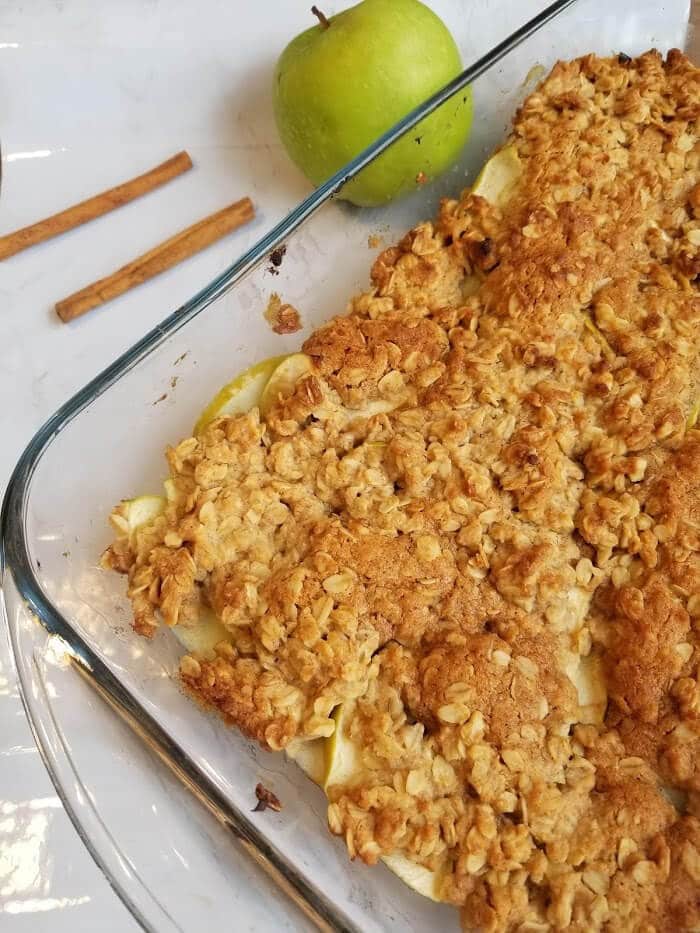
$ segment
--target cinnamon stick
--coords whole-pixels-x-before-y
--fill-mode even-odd
[[[91,284],[57,303],[55,309],[62,321],[68,322],[146,281],[197,253],[250,220],[254,217],[254,208],[250,199],[246,197],[192,225],[121,268],[111,275]]]
[[[192,168],[192,161],[187,151],[182,151],[149,171],[122,184],[105,191],[34,224],[0,237],[0,260],[5,259],[29,247],[49,239],[99,217],[147,193]]]

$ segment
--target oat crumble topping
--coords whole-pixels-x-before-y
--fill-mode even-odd
[[[160,625],[193,624],[203,604],[212,607],[231,635],[211,657],[184,656],[180,675],[193,695],[271,750],[332,733],[335,706],[353,703],[349,735],[362,749],[362,774],[329,790],[328,824],[365,863],[397,851],[441,874],[441,898],[460,907],[465,929],[479,931],[684,931],[700,929],[700,438],[691,415],[700,396],[700,72],[677,50],[664,59],[656,51],[628,61],[590,56],[557,65],[516,114],[511,141],[522,163],[523,176],[502,210],[469,193],[442,203],[437,221],[420,224],[374,262],[370,289],[304,343],[315,369],[261,418],[259,412],[223,419],[167,451],[171,479],[167,511],[131,539],[114,542],[105,562],[127,574],[136,630],[148,636]]]

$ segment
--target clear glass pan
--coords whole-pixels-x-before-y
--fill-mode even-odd
[[[528,89],[522,84],[533,66],[593,51],[605,54],[684,46],[689,2],[581,0],[474,83],[476,123],[462,162],[438,182],[386,209],[362,212],[332,200],[287,239],[285,260],[273,278],[262,248],[252,269],[228,291],[217,281],[143,340],[60,410],[30,444],[10,484],[3,510],[3,606],[26,708],[44,760],[80,835],[133,915],[147,929],[165,930],[230,927],[237,930],[304,929],[306,923],[221,827],[167,771],[154,763],[152,752],[117,719],[66,658],[57,634],[73,628],[128,697],[133,697],[170,739],[172,754],[197,763],[211,791],[240,815],[254,830],[242,847],[259,860],[273,849],[332,927],[370,931],[457,930],[457,913],[416,896],[386,871],[349,863],[343,846],[326,832],[324,795],[293,765],[260,749],[200,710],[182,695],[173,676],[179,651],[171,634],[164,631],[148,644],[131,632],[123,581],[98,569],[98,559],[109,539],[107,516],[113,504],[126,496],[161,489],[166,444],[189,433],[199,411],[220,386],[252,362],[297,348],[305,335],[345,306],[348,296],[364,286],[373,254],[368,251],[368,235],[379,235],[387,245],[415,223],[434,214],[440,195],[459,192],[505,133],[513,111]],[[517,2],[463,4],[461,48],[470,61],[538,11],[539,3]],[[280,339],[271,332],[261,314],[273,289],[303,312],[304,333]],[[285,805],[281,814],[250,814],[259,780],[273,789]],[[237,915],[241,891],[254,887],[261,895]],[[197,26],[205,35],[217,25],[204,22]]]

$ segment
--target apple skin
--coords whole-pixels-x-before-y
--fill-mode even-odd
[[[318,24],[293,39],[278,59],[274,79],[274,111],[279,134],[290,157],[312,183],[319,185],[416,106],[462,71],[459,51],[445,24],[419,0],[366,0],[330,18],[328,27]],[[465,88],[397,142],[342,190],[340,197],[360,206],[377,206],[415,189],[418,185],[437,176],[456,161],[468,137],[472,116],[471,91]]]

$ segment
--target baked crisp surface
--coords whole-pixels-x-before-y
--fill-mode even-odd
[[[362,769],[350,782],[329,786],[329,828],[345,839],[350,855],[371,863],[394,851],[440,873],[442,898],[461,907],[464,929],[484,931],[683,931],[700,929],[700,435],[693,423],[700,394],[700,72],[675,50],[665,61],[654,51],[628,62],[590,56],[557,66],[516,114],[511,141],[522,163],[522,176],[502,209],[472,194],[443,202],[436,222],[421,224],[375,261],[370,289],[304,343],[314,369],[268,411],[219,420],[167,452],[171,481],[166,514],[108,552],[105,562],[127,573],[136,629],[148,636],[159,623],[189,625],[210,605],[231,634],[211,657],[183,657],[181,676],[192,694],[270,749],[330,734],[336,705],[352,703],[347,735],[361,747]]]

